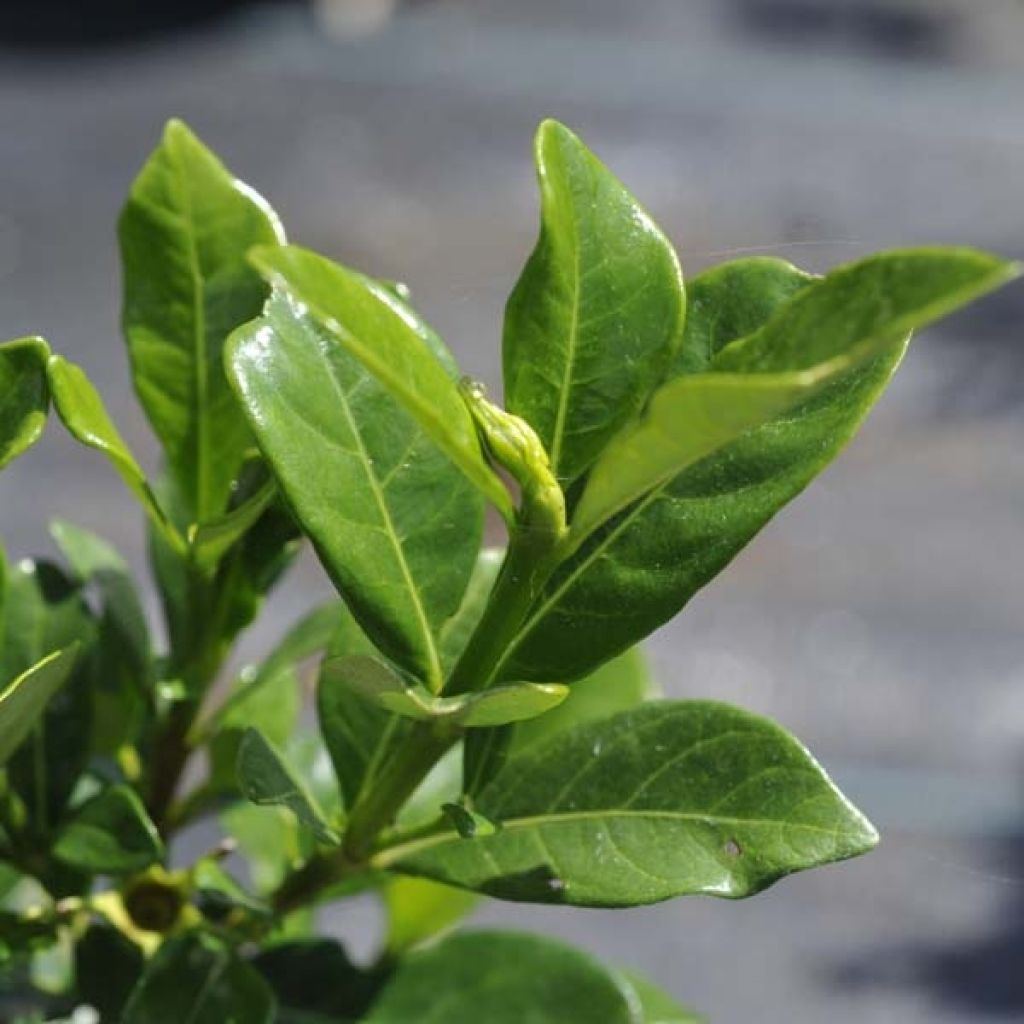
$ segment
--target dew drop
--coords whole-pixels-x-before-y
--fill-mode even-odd
[[[742,849],[739,843],[735,839],[731,838],[724,843],[724,851],[729,857],[738,858],[743,853]]]

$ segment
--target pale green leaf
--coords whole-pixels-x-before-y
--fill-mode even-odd
[[[52,355],[46,366],[53,403],[59,417],[71,435],[81,443],[105,454],[130,491],[137,498],[154,525],[176,549],[183,550],[183,541],[161,507],[144,473],[111,419],[98,392],[81,368],[58,355]]]
[[[573,481],[592,463],[610,439],[642,409],[651,390],[661,381],[682,336],[685,308],[682,273],[673,248],[640,205],[569,129],[554,121],[544,121],[538,130],[534,148],[542,200],[540,237],[509,299],[503,331],[506,406],[533,426],[550,454],[552,468],[561,482]]]
[[[387,915],[386,953],[392,957],[398,957],[428,940],[450,929],[472,910],[478,900],[476,894],[423,879],[397,875],[390,877],[381,892]]]
[[[702,1024],[703,1019],[690,1010],[677,1003],[674,999],[643,977],[632,973],[624,973],[625,981],[632,989],[640,1005],[642,1024]]]
[[[512,684],[449,697],[435,696],[419,684],[410,683],[378,657],[358,654],[327,659],[322,667],[321,685],[342,687],[357,698],[374,702],[391,713],[420,720],[443,720],[469,727],[485,727],[505,724],[535,717],[556,706],[565,699],[569,688],[558,684]]]

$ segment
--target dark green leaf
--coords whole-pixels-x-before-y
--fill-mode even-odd
[[[442,805],[442,811],[445,818],[449,823],[463,839],[470,839],[494,834],[496,830],[495,824],[462,803],[449,802]]]
[[[228,349],[229,370],[261,447],[331,577],[374,642],[391,657],[438,689],[442,670],[437,635],[443,624],[458,608],[475,562],[482,523],[482,507],[477,495],[422,430],[352,355],[322,330],[285,293],[275,292],[263,318],[235,334]],[[431,354],[422,354],[448,380]]]
[[[76,645],[49,655],[17,677],[0,692],[0,765],[4,765],[29,734],[41,718],[49,701],[67,680],[79,653]]]
[[[806,750],[776,724],[725,705],[700,701],[655,702],[577,727],[527,749],[509,762],[477,796],[474,807],[500,827],[496,834],[467,841],[451,830],[411,841],[381,854],[378,863],[508,899],[587,906],[629,906],[697,893],[737,898],[757,892],[786,874],[864,853],[878,841],[874,829],[838,791]]]
[[[159,835],[138,797],[128,786],[118,784],[108,787],[86,803],[60,831],[53,848],[53,854],[66,864],[94,874],[121,874],[138,872],[162,859],[164,851]]]
[[[386,951],[391,958],[402,956],[411,949],[449,929],[473,909],[479,898],[473,893],[427,880],[404,876],[391,876],[382,891],[388,921],[386,943]]]
[[[253,256],[254,262],[271,284],[292,294],[330,334],[331,338],[353,356],[379,382],[503,515],[510,522],[513,512],[510,496],[484,458],[473,422],[457,388],[455,363],[435,333],[384,285],[297,246],[259,249]]]
[[[885,257],[860,262],[804,288],[807,276],[778,261],[767,272],[763,261],[741,260],[706,272],[689,283],[690,304],[700,312],[688,321],[678,370],[772,371],[782,366],[768,361],[763,351],[775,344],[788,370],[806,364],[792,355],[794,347],[819,361],[850,344],[850,331],[872,344],[879,338],[892,338],[877,356],[845,374],[797,408],[748,433],[656,489],[605,525],[555,574],[511,646],[498,676],[511,679],[566,680],[579,677],[663,624],[723,568],[781,507],[801,491],[838,453],[855,432],[896,369],[906,345],[899,334],[1002,281],[1010,271],[998,260],[954,250],[951,254],[894,254],[889,274],[881,272]],[[731,303],[719,321],[711,311],[722,300]],[[932,275],[931,288],[909,277]],[[832,303],[844,311],[847,320],[828,312]],[[733,351],[734,330],[747,339]],[[858,313],[858,295],[872,315]],[[888,290],[881,300],[872,290],[884,285]]]
[[[514,684],[448,697],[436,697],[422,686],[409,682],[379,657],[358,654],[326,659],[322,667],[320,680],[348,691],[353,697],[375,703],[391,713],[419,720],[442,719],[468,727],[488,727],[533,718],[556,706],[565,699],[569,689],[559,684]]]
[[[308,939],[279,944],[263,951],[251,961],[253,966],[271,986],[279,1004],[278,1024],[312,1024],[342,1022],[361,1018],[379,988],[381,977],[375,972],[361,970],[352,964],[345,951],[337,942],[325,939]]]
[[[123,745],[137,738],[151,694],[152,670],[149,634],[144,611],[128,566],[114,548],[105,540],[68,522],[56,521],[51,524],[51,533],[81,584],[95,588],[100,600],[99,633],[92,696],[94,705],[92,747],[97,752],[114,753]]]
[[[258,314],[267,290],[245,259],[251,246],[284,242],[283,232],[275,214],[260,196],[233,177],[182,122],[170,121],[161,141],[134,183],[118,226],[124,282],[123,320],[137,393],[167,454],[169,467],[181,490],[191,522],[204,522],[225,512],[231,484],[251,443],[245,421],[227,386],[222,365],[222,349],[229,332]]]
[[[143,952],[115,928],[104,923],[93,923],[75,944],[76,990],[81,999],[99,1011],[103,1022],[120,1021],[125,1004],[145,967]]]
[[[81,368],[58,355],[51,355],[47,365],[47,373],[54,406],[63,424],[76,440],[105,454],[130,491],[135,495],[156,528],[160,530],[173,547],[183,551],[183,541],[163,511],[144,473],[109,416],[101,397]]]
[[[3,638],[0,642],[0,679],[11,679],[53,652],[78,644],[79,654],[66,683],[53,696],[27,742],[23,744],[8,764],[9,782],[30,809],[29,826],[40,838],[57,821],[89,756],[95,663],[96,624],[84,599],[81,586],[51,563],[22,560],[9,570],[7,582],[8,592]]]
[[[550,454],[552,467],[561,482],[573,481],[592,463],[612,436],[642,409],[650,392],[662,380],[682,335],[685,307],[682,273],[672,246],[628,191],[565,126],[553,121],[544,121],[537,132],[535,152],[542,202],[541,235],[508,302],[504,332],[504,374],[508,409],[531,423]]]
[[[128,1001],[121,1024],[273,1024],[275,1016],[275,1000],[268,986],[258,973],[233,951],[212,937],[198,933],[190,933],[166,940],[151,961]]]
[[[302,824],[311,830],[318,840],[326,844],[335,845],[340,842],[338,835],[327,823],[322,812],[307,789],[268,741],[256,729],[247,729],[239,746],[237,768],[239,786],[246,799],[259,806],[283,806],[288,808]]]
[[[364,1019],[365,1024],[473,1024],[567,1024],[571,1022],[599,1022],[603,1024],[640,1024],[629,988],[590,956],[550,939],[523,934],[481,931],[457,934],[424,951],[412,954],[403,960]]]
[[[45,425],[48,406],[48,391],[45,370],[49,350],[45,341],[38,337],[28,337],[0,344],[0,469],[31,446],[41,435]]]

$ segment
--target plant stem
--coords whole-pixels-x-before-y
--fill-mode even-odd
[[[417,722],[397,754],[354,806],[346,828],[343,852],[348,861],[360,863],[369,855],[378,834],[392,823],[397,813],[440,758],[458,739],[460,731],[452,726],[431,722]]]
[[[494,588],[483,614],[453,670],[444,690],[445,695],[456,695],[488,688],[502,658],[556,564],[552,536],[548,531],[532,531],[526,526],[512,533],[507,554]]]

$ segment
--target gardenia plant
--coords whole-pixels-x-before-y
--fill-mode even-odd
[[[745,898],[788,874],[868,852],[878,835],[798,741],[773,722],[714,700],[655,700],[638,643],[673,616],[847,443],[897,368],[913,331],[1011,279],[1014,265],[962,247],[883,252],[817,278],[775,258],[738,259],[705,271],[686,284],[671,244],[628,191],[565,126],[542,123],[535,147],[541,194],[541,234],[508,301],[503,332],[504,408],[460,374],[446,346],[414,310],[407,291],[289,243],[269,204],[233,177],[181,122],[173,122],[132,187],[119,226],[124,288],[123,324],[136,392],[165,455],[159,476],[146,476],[81,368],[34,337],[0,345],[0,466],[37,440],[51,407],[74,438],[106,455],[148,517],[152,574],[164,611],[167,648],[157,648],[127,564],[107,541],[64,521],[52,524],[59,560],[9,561],[0,576],[0,945],[5,1019],[42,1020],[90,1006],[107,1022],[176,1023],[668,1024],[696,1019],[648,983],[547,938],[505,931],[449,931],[482,896],[544,904],[625,908],[696,893]],[[229,654],[307,538],[340,596],[291,625],[264,661],[217,687]],[[382,901],[387,925],[372,963],[355,965],[340,944],[318,934],[314,908],[370,892]],[[216,815],[225,841],[196,859],[172,844],[183,828]],[[316,730],[301,723],[300,665],[317,659]],[[482,545],[487,508],[503,522],[504,547]]]

